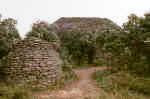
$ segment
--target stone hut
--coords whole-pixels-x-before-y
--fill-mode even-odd
[[[61,73],[61,63],[59,55],[53,46],[53,44],[51,44],[43,40],[41,40],[34,38],[35,39],[31,38],[33,39],[28,39],[22,40],[16,44],[11,52],[9,53],[8,58],[8,69],[7,67],[8,80],[11,81],[21,83],[19,82],[32,83],[30,84],[34,83],[33,85],[47,86],[51,84],[57,82],[55,81],[59,80]]]

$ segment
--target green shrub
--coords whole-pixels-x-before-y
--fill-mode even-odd
[[[105,65],[104,59],[97,59],[95,63],[96,66],[101,66]]]
[[[148,95],[150,96],[150,79],[148,78],[144,78],[136,76],[134,76],[129,73],[125,72],[111,73],[111,71],[105,71],[103,72],[96,72],[93,77],[97,80],[100,85],[100,87],[104,89],[104,91],[109,92],[124,92],[122,91],[127,90],[131,92],[136,93]]]
[[[0,99],[31,99],[31,97],[30,90],[26,89],[27,88],[16,86],[18,85],[14,86],[8,86],[4,84],[1,84],[0,87]]]
[[[123,93],[116,91],[115,91],[112,93],[107,93],[102,91],[99,97],[99,98],[96,99],[149,99],[150,97],[148,96],[141,95],[143,94],[129,92],[129,90],[125,90],[123,91],[121,92]]]
[[[133,90],[141,93],[150,95],[150,85],[149,87],[150,83],[150,79],[146,78],[140,78],[142,77],[138,78],[138,77],[134,79],[131,83],[129,87],[130,90]]]
[[[0,61],[0,81],[4,81],[7,75],[5,71],[5,70],[7,66],[8,60],[7,61],[7,56],[4,56]]]
[[[68,71],[72,71],[72,66],[64,64],[62,66],[62,71],[67,72]]]

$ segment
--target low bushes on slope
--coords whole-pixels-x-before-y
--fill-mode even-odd
[[[100,87],[104,89],[104,92],[108,92],[109,93],[115,97],[121,97],[116,99],[149,99],[150,94],[150,80],[149,78],[145,78],[134,76],[129,73],[124,72],[112,73],[110,72],[112,71],[105,71],[101,72],[96,72],[93,76],[98,82],[100,86]],[[149,97],[149,98],[145,98],[148,97]],[[110,97],[109,99],[111,99]]]
[[[30,92],[27,88],[16,86],[9,86],[5,84],[0,84],[0,99],[33,99],[31,97],[31,93]]]

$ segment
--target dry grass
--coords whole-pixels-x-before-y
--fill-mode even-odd
[[[105,90],[99,95],[102,95],[98,98],[101,99],[150,99],[150,79],[146,78],[136,77],[131,75],[131,74],[123,72],[116,73],[112,73],[109,71],[105,71],[103,72],[96,72],[93,76],[98,82],[101,88]]]
[[[12,85],[0,84],[0,99],[32,99],[31,91],[28,89],[22,86],[14,85]]]

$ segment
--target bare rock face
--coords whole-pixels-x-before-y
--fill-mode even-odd
[[[45,86],[46,87],[51,84],[57,82],[55,81],[59,80],[61,73],[61,61],[59,57],[59,55],[53,47],[52,44],[49,43],[43,40],[35,39],[26,39],[19,42],[15,45],[13,50],[9,53],[8,58],[9,61],[8,62],[7,74],[8,74],[9,81],[20,83],[37,83],[33,85],[41,86]]]

